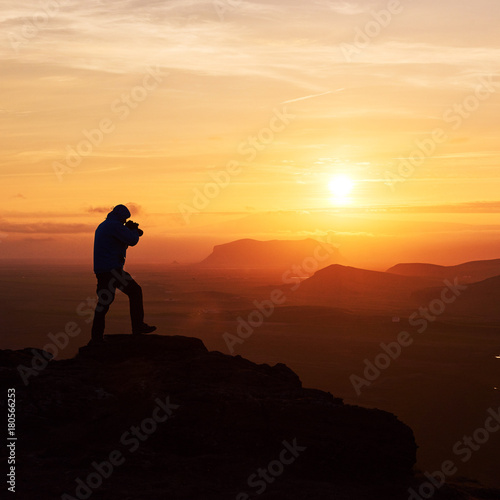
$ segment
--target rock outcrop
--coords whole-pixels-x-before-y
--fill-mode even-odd
[[[245,359],[208,351],[200,339],[174,336],[146,336],[114,335],[101,346],[81,348],[79,354],[71,360],[52,361],[22,384],[18,365],[29,366],[30,355],[41,351],[2,351],[0,355],[2,389],[16,387],[17,437],[17,496],[26,500],[90,498],[103,499],[167,499],[212,500],[259,498],[279,499],[406,498],[417,449],[411,429],[387,412],[345,405],[342,400],[322,391],[303,388],[298,376],[284,365],[258,365]]]

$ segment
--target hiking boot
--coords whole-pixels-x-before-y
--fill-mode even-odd
[[[133,330],[133,335],[137,335],[148,334],[153,332],[158,328],[155,326],[151,326],[145,323],[142,326],[137,329]]]

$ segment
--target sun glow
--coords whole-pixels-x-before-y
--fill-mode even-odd
[[[330,191],[333,196],[333,201],[337,203],[348,203],[350,200],[349,196],[354,188],[354,182],[348,175],[340,174],[333,177],[330,181],[328,187]]]

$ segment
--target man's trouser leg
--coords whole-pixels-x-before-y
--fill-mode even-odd
[[[105,327],[105,316],[108,311],[111,304],[114,301],[116,288],[117,285],[115,276],[110,272],[96,273],[97,281],[97,291],[98,301],[95,310],[91,336],[93,341],[102,341]]]
[[[132,328],[132,332],[139,332],[144,324],[144,319],[143,298],[142,289],[138,283],[132,278],[130,274],[122,270],[119,272],[119,276],[117,285],[118,289],[127,295],[129,299],[130,313]]]

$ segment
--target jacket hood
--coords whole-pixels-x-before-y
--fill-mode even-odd
[[[128,219],[131,215],[130,211],[128,209],[125,205],[120,204],[120,205],[115,206],[111,212],[107,214],[107,219],[111,219],[121,221]]]

